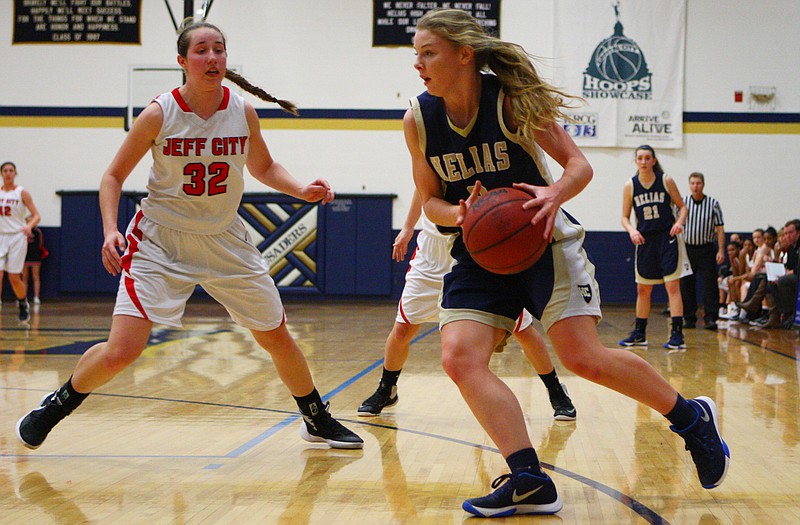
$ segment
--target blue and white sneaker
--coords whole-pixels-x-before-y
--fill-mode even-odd
[[[687,400],[698,412],[696,420],[685,429],[680,430],[670,425],[671,430],[683,437],[686,443],[686,448],[690,452],[697,469],[699,479],[704,488],[711,489],[720,485],[726,476],[730,460],[730,452],[726,443],[722,438],[718,429],[718,410],[713,400],[705,396]]]
[[[684,333],[673,330],[671,333],[671,337],[667,343],[665,343],[664,348],[673,349],[673,350],[680,349],[687,349],[684,339]]]
[[[628,337],[620,341],[619,340],[619,345],[624,347],[643,346],[647,346],[648,344],[645,333],[635,329],[630,334]]]
[[[501,475],[492,482],[492,487],[495,491],[485,496],[466,500],[462,505],[463,510],[480,517],[503,517],[518,514],[554,514],[562,509],[563,504],[551,479],[546,474],[538,475],[527,473],[522,473],[517,475],[507,474]]]

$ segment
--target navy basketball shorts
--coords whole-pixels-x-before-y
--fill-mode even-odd
[[[679,279],[692,273],[682,235],[672,237],[667,230],[663,232],[650,232],[643,234],[646,243],[636,246],[635,279],[637,283],[654,285]]]
[[[516,321],[523,309],[527,309],[532,315],[541,321],[546,332],[557,321],[570,317],[587,315],[595,318],[598,323],[601,318],[599,288],[594,276],[594,268],[582,247],[583,231],[578,225],[575,235],[552,242],[534,266],[518,274],[502,275],[492,273],[480,267],[469,256],[459,238],[454,245],[453,254],[459,261],[445,278],[441,306],[440,327],[457,320],[472,320],[510,332],[514,332]]]

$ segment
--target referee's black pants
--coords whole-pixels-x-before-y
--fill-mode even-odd
[[[716,247],[713,243],[702,245],[686,245],[687,254],[693,271],[692,275],[681,278],[680,285],[683,303],[684,319],[687,323],[697,323],[697,293],[696,288],[698,275],[702,282],[703,293],[704,317],[706,324],[717,321],[720,306],[719,299],[719,289],[717,278]]]

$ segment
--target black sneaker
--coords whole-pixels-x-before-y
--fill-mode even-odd
[[[387,387],[381,384],[374,393],[359,406],[358,411],[358,416],[367,417],[377,416],[381,413],[382,409],[393,406],[399,401],[399,397],[397,393],[397,385]]]
[[[18,318],[20,322],[28,322],[30,319],[30,308],[27,299],[19,302],[19,316]]]
[[[551,405],[554,411],[554,419],[562,421],[571,421],[576,420],[577,414],[576,410],[567,392],[566,386],[561,382],[559,389],[548,390]]]
[[[16,434],[21,443],[26,447],[30,449],[37,449],[44,441],[51,430],[57,424],[65,417],[72,412],[62,405],[61,399],[58,398],[57,391],[46,395],[42,400],[39,407],[31,411],[17,422],[16,429]]]
[[[682,436],[686,442],[686,450],[689,450],[696,466],[699,478],[703,487],[709,489],[719,486],[723,481],[727,473],[730,459],[730,452],[728,446],[719,433],[718,426],[718,412],[714,401],[707,397],[700,397],[687,401],[699,410],[697,418],[687,429],[679,430],[670,425],[670,429]]]
[[[671,336],[668,342],[664,344],[664,348],[675,350],[683,349],[687,349],[685,342],[683,333],[675,330],[671,330]]]
[[[647,346],[648,344],[645,333],[638,330],[633,330],[629,336],[623,340],[619,341],[619,345],[624,347],[641,346]]]
[[[328,411],[330,404],[326,402],[325,409],[313,417],[304,415],[300,430],[300,434],[303,439],[309,442],[319,443],[326,442],[331,448],[342,449],[359,449],[363,448],[363,440],[357,435],[345,427],[335,419],[331,415]]]
[[[517,475],[507,474],[502,475],[492,482],[492,487],[495,491],[485,496],[466,500],[462,505],[462,509],[480,517],[503,517],[518,514],[553,514],[559,511],[563,506],[554,484],[546,474],[538,475],[527,473],[522,473]]]

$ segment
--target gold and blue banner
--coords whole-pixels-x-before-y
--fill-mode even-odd
[[[574,121],[564,123],[564,127],[580,147],[634,147],[646,143],[658,148],[682,148],[683,131],[684,67],[686,20],[686,0],[661,0],[657,2],[636,0],[601,1],[593,0],[559,0],[555,5],[554,57],[557,64],[554,83],[571,94],[583,97],[585,104],[568,112]]]

